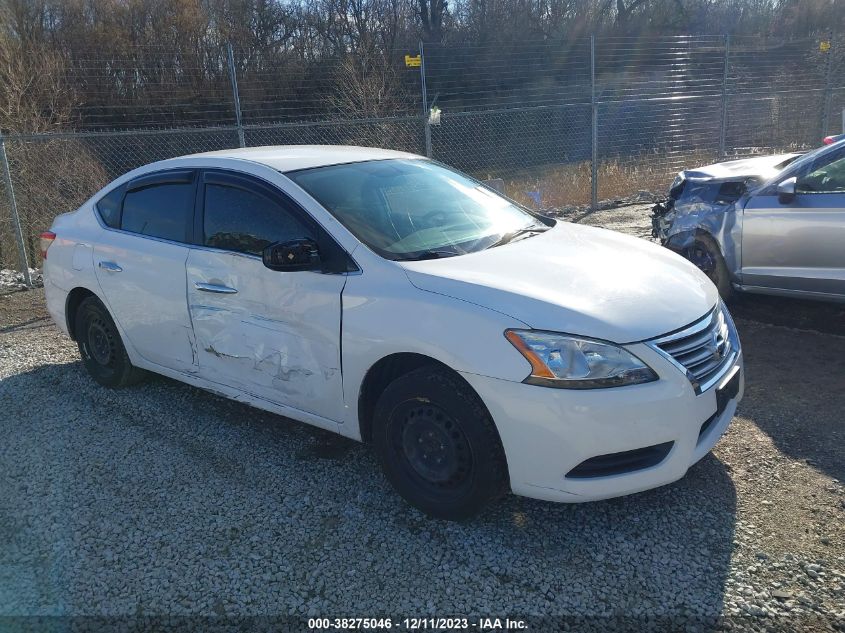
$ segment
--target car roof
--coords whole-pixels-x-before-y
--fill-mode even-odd
[[[414,154],[384,149],[354,146],[336,145],[281,145],[230,149],[194,154],[182,158],[194,158],[209,157],[245,160],[263,164],[282,172],[288,172],[297,170],[338,164],[377,160],[404,158],[422,158]]]

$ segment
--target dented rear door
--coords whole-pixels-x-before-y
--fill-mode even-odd
[[[197,349],[200,374],[208,380],[237,388],[249,394],[337,422],[342,419],[343,404],[340,359],[341,295],[346,276],[309,271],[293,272],[272,271],[264,266],[258,254],[266,243],[310,236],[312,228],[298,216],[288,201],[271,190],[241,177],[232,178],[219,174],[205,174],[197,206],[202,211],[198,231],[203,243],[191,249],[187,263],[187,296]]]

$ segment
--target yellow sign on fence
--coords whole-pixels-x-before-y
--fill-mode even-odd
[[[412,56],[407,54],[405,56],[405,61],[406,67],[412,68],[413,67],[421,67],[421,55]]]
[[[819,45],[819,50],[822,52],[827,52],[831,49],[831,45],[830,41],[821,41]],[[407,60],[407,55],[406,58]]]

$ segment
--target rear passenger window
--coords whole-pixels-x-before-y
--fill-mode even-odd
[[[204,219],[204,245],[211,247],[256,255],[260,255],[265,247],[275,242],[307,237],[314,238],[313,232],[280,202],[256,192],[229,186],[208,183],[205,188]]]
[[[97,209],[103,222],[110,228],[119,228],[120,220],[121,203],[125,192],[125,186],[121,186],[114,189],[99,200],[96,204]]]
[[[164,239],[183,242],[187,241],[187,231],[192,218],[194,187],[192,183],[163,183],[131,191],[126,194],[123,205],[121,228],[126,231]]]

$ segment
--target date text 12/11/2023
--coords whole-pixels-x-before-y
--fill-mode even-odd
[[[395,620],[391,618],[321,618],[308,618],[308,630],[389,630],[395,628],[399,630],[470,630],[487,631],[510,630],[518,631],[527,629],[527,624],[524,620],[518,619],[491,617],[472,618],[460,617],[441,618],[433,617],[405,618]]]

